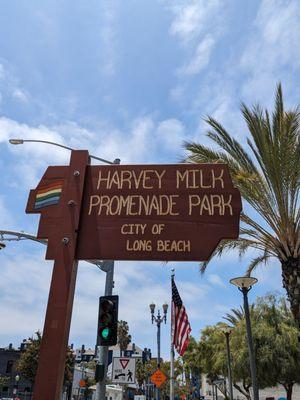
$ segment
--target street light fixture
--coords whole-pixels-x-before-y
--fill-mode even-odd
[[[228,382],[229,388],[230,400],[233,400],[233,391],[232,378],[231,361],[230,346],[230,342],[229,340],[232,329],[227,325],[221,328],[221,330],[224,334],[226,339],[227,361],[228,365]]]
[[[15,382],[16,382],[14,390],[14,394],[16,395],[15,398],[19,397],[18,396],[18,388],[20,377],[18,374],[15,376]]]
[[[71,151],[76,150],[72,148],[64,145],[49,141],[32,139],[12,138],[14,139],[9,139],[9,143],[13,145],[25,144],[23,143],[28,142],[41,143],[48,144],[63,148]],[[102,158],[91,155],[89,155],[89,157],[100,161],[109,164],[120,164],[120,159],[116,158],[113,162],[106,160]]]
[[[168,309],[168,304],[166,303],[165,302],[162,306],[165,318],[166,318],[166,316]],[[166,320],[165,321],[166,323]]]
[[[249,353],[249,357],[251,376],[252,379],[253,395],[254,400],[259,400],[259,393],[257,377],[256,365],[253,342],[251,324],[249,307],[248,296],[248,292],[251,290],[252,286],[258,282],[257,278],[251,277],[238,277],[230,280],[230,283],[236,286],[242,292],[243,296],[246,325],[247,337]]]
[[[155,306],[157,306],[153,303],[152,303],[149,305],[152,317],[152,323],[153,321],[154,314],[155,310]]]
[[[155,306],[156,307],[154,303],[149,304],[151,315],[151,320],[152,324],[155,322],[157,326],[157,364],[158,370],[160,367],[160,343],[161,329],[160,327],[163,321],[166,325],[167,317],[168,305],[169,304],[165,303],[162,305],[163,311],[163,316],[160,315],[160,311],[158,308],[157,316],[154,315],[155,310]],[[157,386],[156,391],[156,400],[160,400],[160,390]]]
[[[240,277],[234,278],[230,280],[230,283],[236,286],[241,290],[244,288],[248,289],[248,292],[252,287],[252,286],[258,282],[258,281],[256,278],[252,277],[247,277],[243,276],[245,277]]]

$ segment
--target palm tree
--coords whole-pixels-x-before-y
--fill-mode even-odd
[[[242,213],[241,218],[242,224],[239,238],[235,240],[224,240],[218,247],[213,255],[221,255],[223,251],[237,249],[242,256],[250,247],[258,250],[258,254],[250,263],[247,271],[249,275],[259,264],[266,263],[273,257],[280,261],[281,266],[283,285],[286,290],[291,306],[291,310],[299,328],[300,326],[300,222],[299,196],[300,156],[299,125],[300,119],[299,108],[285,111],[280,83],[277,87],[274,110],[272,114],[258,105],[249,108],[244,104],[240,107],[250,134],[247,139],[248,149],[227,132],[223,126],[212,117],[208,117],[206,121],[210,127],[207,135],[220,149],[213,149],[194,142],[185,142],[185,147],[188,152],[185,162],[202,163],[224,163],[228,164],[234,184],[240,191],[248,212]],[[202,272],[207,266],[207,262],[202,264]]]
[[[131,341],[131,336],[129,333],[129,327],[127,322],[125,321],[122,320],[118,321],[118,342],[120,350],[120,356],[122,356],[122,352],[124,352],[127,348],[129,344]]]

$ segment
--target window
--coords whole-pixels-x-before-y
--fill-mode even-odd
[[[13,360],[9,360],[8,362],[7,360],[6,373],[9,374],[12,372],[12,369],[14,362]]]

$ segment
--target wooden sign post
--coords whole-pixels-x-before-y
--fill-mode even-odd
[[[37,237],[48,239],[48,243],[46,259],[54,259],[54,265],[43,332],[33,396],[33,400],[59,400],[61,396],[66,356],[72,311],[78,262],[75,256],[80,218],[80,210],[82,201],[85,173],[89,160],[88,151],[72,151],[70,165],[66,167],[48,167],[41,181],[36,189],[31,191],[28,202],[26,212],[31,213],[41,212],[41,217]]]
[[[72,151],[70,166],[49,167],[35,190],[31,190],[26,211],[30,213],[40,213],[41,217],[37,237],[48,240],[46,259],[54,260],[54,265],[34,391],[34,400],[60,400],[77,271],[77,260],[144,260],[201,261],[208,260],[221,239],[237,239],[239,232],[239,219],[242,206],[240,192],[233,186],[227,165],[221,164],[136,165],[90,166],[88,151]]]

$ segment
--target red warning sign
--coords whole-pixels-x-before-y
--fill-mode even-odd
[[[123,369],[127,369],[126,368],[130,360],[128,358],[126,359],[120,358],[120,364],[121,364]]]

